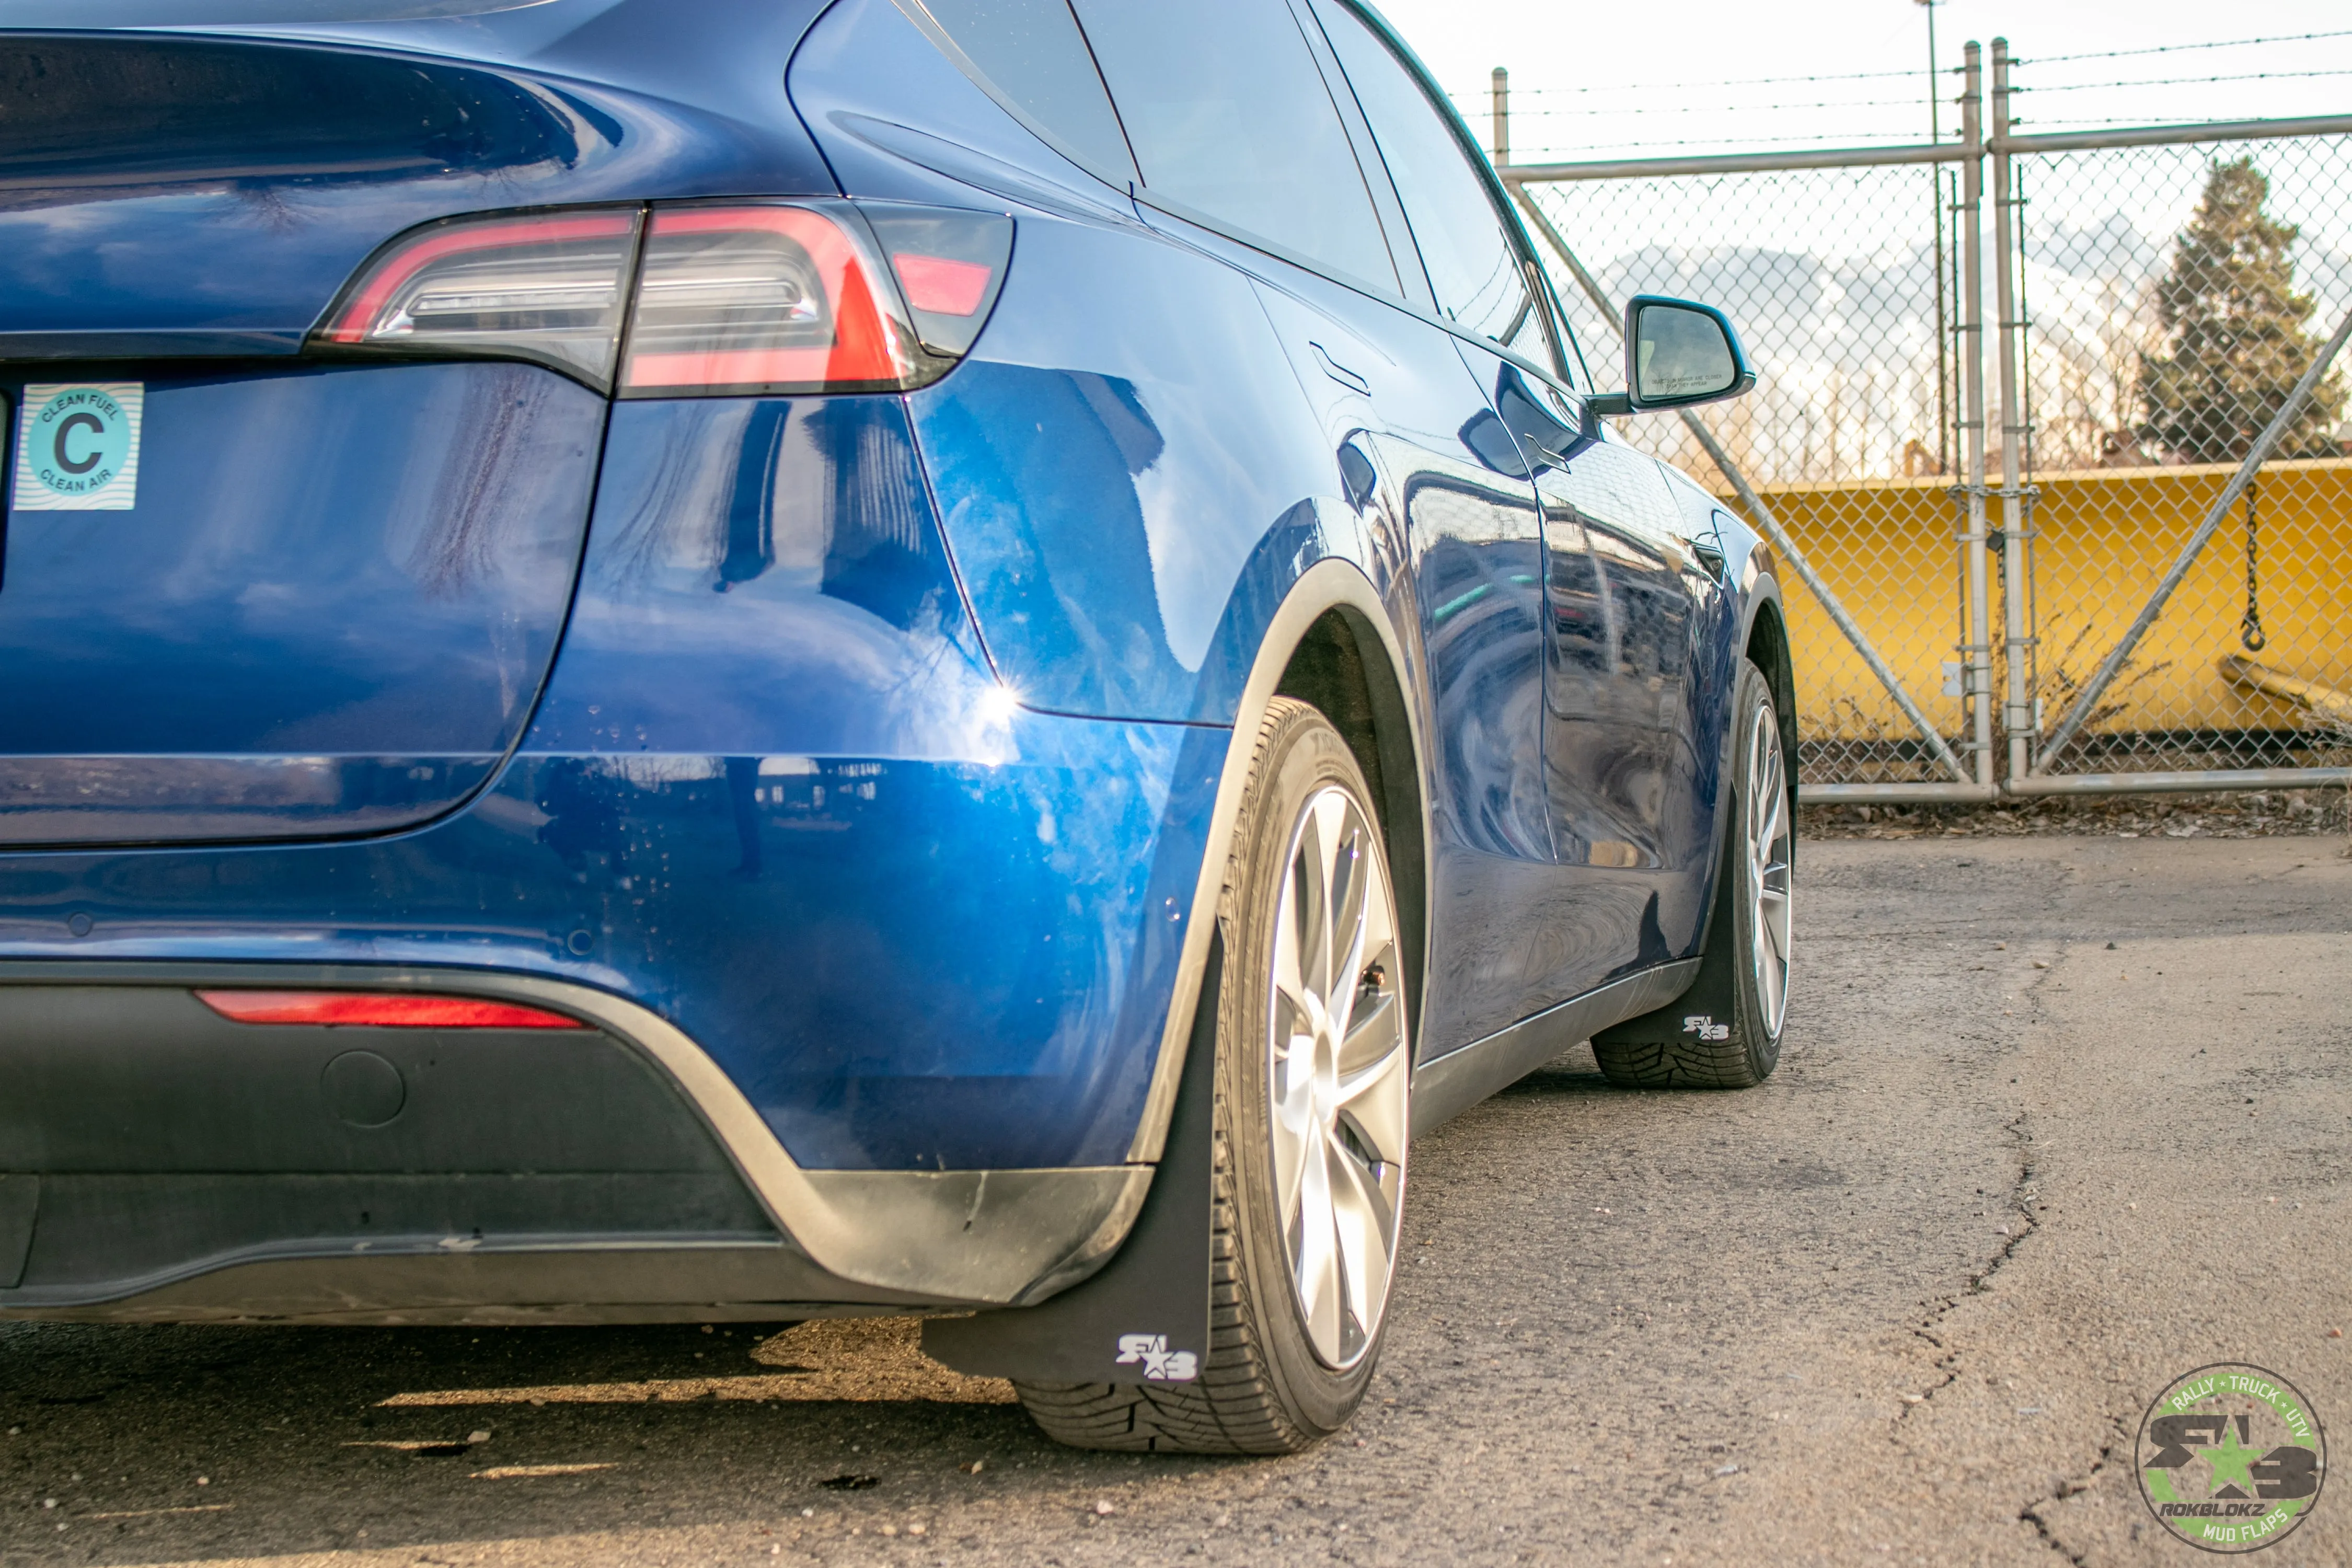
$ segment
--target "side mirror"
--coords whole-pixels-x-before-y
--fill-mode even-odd
[[[1627,393],[1591,399],[1595,414],[1614,415],[1697,405],[1740,395],[1755,385],[1756,376],[1732,326],[1721,311],[1704,304],[1657,296],[1636,296],[1625,304],[1623,333]]]

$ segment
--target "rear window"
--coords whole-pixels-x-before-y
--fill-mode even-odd
[[[1387,246],[1352,146],[1304,35],[1283,0],[1190,0],[1181,5],[1078,0],[1077,10],[1133,149],[1146,193],[1162,204],[1392,298],[1402,294]]]
[[[120,27],[186,27],[290,24],[320,25],[389,22],[487,15],[545,5],[548,0],[0,0],[0,27],[46,27],[84,29]]]
[[[1522,263],[1483,180],[1453,130],[1450,112],[1441,110],[1393,53],[1362,21],[1343,6],[1327,4],[1318,7],[1328,38],[1352,86],[1402,201],[1437,302],[1449,318],[1474,333],[1542,360],[1549,357]]]
[[[1055,149],[1097,176],[1122,186],[1135,179],[1131,159],[1099,74],[1066,0],[896,0],[903,12],[958,56],[958,67]]]

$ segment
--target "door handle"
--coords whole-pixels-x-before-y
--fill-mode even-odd
[[[1310,342],[1309,345],[1324,373],[1332,380],[1360,395],[1369,395],[1370,388],[1368,381],[1358,373],[1336,362],[1320,343]]]

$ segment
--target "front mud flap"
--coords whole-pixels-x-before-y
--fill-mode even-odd
[[[921,1344],[927,1355],[961,1373],[1027,1383],[1090,1384],[1182,1383],[1198,1377],[1208,1363],[1212,1293],[1215,1038],[1223,942],[1213,942],[1162,1156],[1130,1235],[1110,1260],[1088,1279],[1035,1306],[986,1310],[969,1317],[928,1320]]]

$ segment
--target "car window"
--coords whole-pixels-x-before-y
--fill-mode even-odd
[[[1450,112],[1440,109],[1382,39],[1351,11],[1328,0],[1317,0],[1316,9],[1368,121],[1403,207],[1439,308],[1465,330],[1556,367],[1522,261],[1484,184],[1452,127]]]
[[[1282,0],[1188,0],[1183,5],[1137,0],[1075,0],[1082,23],[1118,110],[1149,196],[1392,298],[1401,294],[1389,252],[1350,142],[1296,19]]]
[[[943,37],[964,57],[957,64],[1059,150],[1093,174],[1123,185],[1134,177],[1129,153],[1099,74],[1066,0],[897,0],[918,23]]]
[[[527,8],[543,0],[0,0],[0,27],[158,27],[308,23],[314,24],[387,22],[481,16]]]

